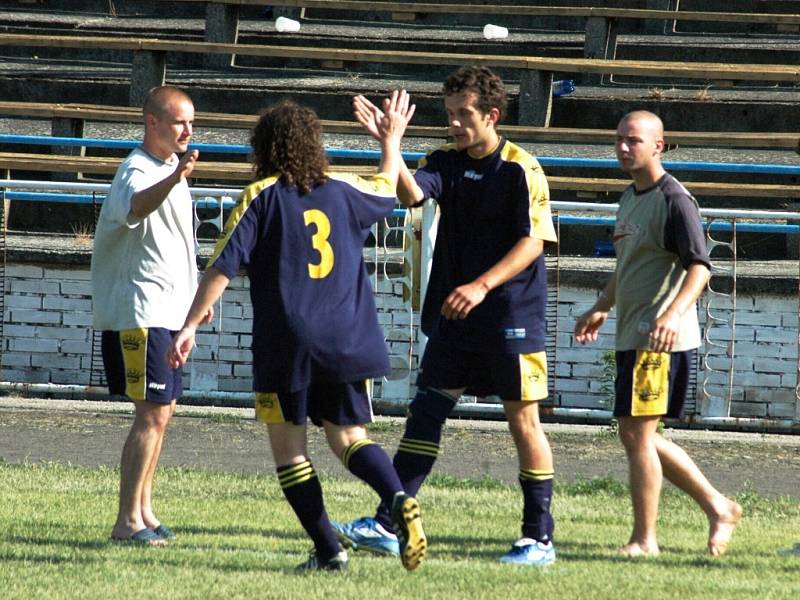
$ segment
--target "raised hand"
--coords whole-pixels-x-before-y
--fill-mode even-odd
[[[176,168],[175,173],[180,181],[190,176],[195,166],[197,160],[199,156],[199,152],[197,150],[193,150],[185,153],[181,158]]]
[[[384,99],[383,104],[383,113],[376,108],[373,110],[373,117],[376,121],[376,128],[379,135],[379,139],[390,141],[399,141],[403,136],[407,126],[414,114],[416,106],[410,103],[410,95],[404,90],[395,90],[389,97]]]
[[[355,118],[367,131],[371,136],[377,140],[381,139],[378,127],[378,122],[383,116],[382,111],[366,98],[362,95],[357,95],[353,100],[352,104]]]

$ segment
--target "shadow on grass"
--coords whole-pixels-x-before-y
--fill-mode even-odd
[[[180,539],[183,535],[204,535],[233,536],[246,535],[278,538],[283,539],[297,539],[299,534],[283,529],[270,529],[261,527],[241,526],[222,526],[218,527],[206,526],[194,526],[176,527],[175,530]]]
[[[38,546],[63,546],[72,549],[83,549],[87,550],[103,548],[111,542],[110,538],[106,538],[88,541],[79,541],[72,539],[54,538],[19,536],[11,536],[4,539],[9,543]]]

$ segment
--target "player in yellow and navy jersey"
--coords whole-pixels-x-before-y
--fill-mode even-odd
[[[615,272],[593,306],[577,320],[574,331],[577,342],[595,341],[612,307],[616,306],[616,351],[615,414],[619,419],[619,434],[628,456],[634,523],[629,541],[618,550],[629,557],[656,556],[660,552],[656,535],[659,499],[663,476],[692,497],[701,506],[709,521],[708,551],[715,557],[724,553],[743,510],[740,505],[715,489],[684,450],[657,432],[662,416],[677,417],[681,415],[696,350],[701,341],[696,304],[709,278],[711,266],[696,200],[678,181],[663,169],[660,156],[664,148],[664,129],[659,117],[647,111],[635,111],[622,118],[617,129],[616,155],[621,167],[634,180],[620,198],[614,237],[617,260]]]
[[[381,172],[371,179],[327,173],[319,118],[310,110],[287,101],[267,110],[258,122],[251,138],[258,181],[248,186],[226,223],[184,325],[171,346],[169,361],[178,366],[187,360],[201,314],[218,299],[229,282],[243,266],[248,273],[254,314],[252,350],[257,419],[267,424],[279,482],[286,498],[314,543],[315,550],[299,570],[343,570],[347,565],[347,553],[342,549],[326,513],[321,488],[306,448],[306,423],[308,419],[325,430],[331,448],[351,472],[369,484],[391,509],[391,519],[400,532],[402,562],[409,571],[417,568],[427,547],[416,500],[406,493],[384,449],[368,439],[364,424],[372,420],[368,379],[389,374],[388,356],[363,258],[364,243],[372,225],[392,211],[396,200],[395,190],[400,164],[400,142],[414,109],[406,92],[394,93],[384,113],[375,110],[373,124],[379,134],[382,150]]]
[[[505,563],[543,566],[554,562],[553,523],[550,510],[554,472],[550,447],[539,420],[538,403],[548,395],[545,349],[546,276],[543,255],[544,244],[556,241],[549,205],[549,192],[544,173],[535,158],[499,135],[496,127],[506,108],[506,95],[501,79],[485,67],[462,67],[444,82],[444,102],[454,143],[429,153],[413,176],[403,164],[397,193],[402,203],[413,207],[427,198],[435,198],[441,212],[430,278],[422,313],[422,327],[429,340],[424,353],[417,382],[418,392],[409,407],[409,418],[393,462],[407,492],[415,495],[432,468],[440,450],[441,427],[463,393],[501,397],[519,457],[519,479],[523,494],[522,535],[499,560]],[[345,544],[382,553],[396,553],[387,504],[381,504],[375,517],[364,517],[350,523],[333,523]],[[357,117],[373,135],[377,135],[368,117],[374,106],[361,96],[353,100]]]

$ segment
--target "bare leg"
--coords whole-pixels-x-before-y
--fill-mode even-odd
[[[543,470],[553,470],[553,464],[552,451],[539,419],[538,402],[504,402],[504,407],[508,422],[509,428],[517,450],[520,469]]]
[[[299,464],[307,460],[308,456],[306,438],[306,425],[296,425],[290,422],[284,422],[275,424],[271,423],[267,425],[271,448],[276,465],[281,466]]]
[[[146,477],[155,453],[158,448],[171,412],[170,405],[163,405],[145,401],[136,401],[135,406],[135,418],[123,448],[120,472],[120,486],[119,509],[117,520],[112,530],[112,537],[123,539],[146,527],[142,517],[142,500]]]
[[[742,514],[742,508],[739,504],[723,495],[713,487],[694,462],[683,449],[674,443],[657,434],[656,439],[656,447],[664,475],[668,480],[695,500],[708,517],[709,527],[708,550],[714,556],[720,556],[725,552],[734,530]]]
[[[344,426],[336,425],[323,419],[323,425],[329,446],[334,454],[341,460],[343,452],[354,443],[368,437],[365,425],[348,425]]]
[[[160,521],[155,515],[152,508],[152,493],[154,476],[160,457],[166,430],[166,424],[164,429],[156,447],[150,465],[146,474],[142,491],[141,507],[142,517],[143,521],[147,527],[154,529],[160,525]],[[174,413],[177,400],[173,400],[170,405],[169,419]]]
[[[634,527],[628,543],[619,549],[620,553],[631,557],[646,556],[658,556],[659,550],[656,534],[656,527],[662,481],[662,468],[656,448],[655,437],[660,417],[619,417],[619,434],[627,455],[629,464],[629,476],[634,518]]]

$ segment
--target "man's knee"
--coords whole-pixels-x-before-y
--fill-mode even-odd
[[[509,430],[515,439],[523,439],[540,435],[543,431],[539,417],[537,402],[529,402],[504,402],[504,407]]]
[[[623,446],[629,453],[643,448],[653,440],[654,429],[657,423],[651,428],[649,423],[641,418],[633,417],[619,417],[618,435]]]
[[[145,401],[137,401],[136,406],[136,418],[142,426],[161,432],[165,430],[169,422],[174,411],[174,404],[161,404]]]

